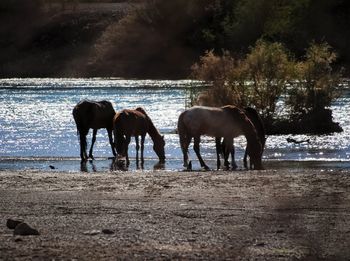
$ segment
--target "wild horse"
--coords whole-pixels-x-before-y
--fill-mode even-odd
[[[248,118],[253,124],[256,130],[262,146],[262,154],[264,149],[266,141],[265,133],[266,133],[264,125],[262,120],[260,116],[257,111],[253,108],[249,107],[247,107],[243,109],[242,110]],[[216,137],[217,162],[217,167],[219,170],[220,166],[220,153],[223,153],[225,150],[224,144],[225,146],[225,142],[224,140],[221,144],[221,137]],[[234,157],[235,150],[233,145],[231,153],[231,167],[236,170],[237,166],[235,162],[235,155]],[[247,148],[246,148],[243,161],[244,165],[245,168],[248,169],[248,164],[247,160],[248,154]],[[252,162],[250,162],[250,163],[250,167],[252,170],[253,166]]]
[[[207,135],[213,137],[224,137],[225,165],[228,166],[228,156],[233,147],[233,138],[243,135],[247,138],[247,153],[251,160],[254,169],[262,169],[262,164],[261,160],[262,154],[262,146],[256,130],[252,122],[248,118],[243,111],[234,106],[229,105],[219,108],[200,106],[193,107],[181,113],[178,120],[178,130],[181,148],[183,153],[184,167],[187,167],[188,163],[188,147],[194,137],[194,150],[199,160],[202,168],[209,169],[203,160],[200,154],[200,135]]]
[[[80,156],[82,161],[85,161],[89,158],[93,159],[93,148],[96,138],[97,130],[101,128],[106,128],[108,135],[113,155],[116,156],[116,153],[113,144],[112,132],[113,128],[113,118],[115,114],[115,111],[112,105],[109,101],[95,101],[83,100],[76,105],[73,110],[73,117],[75,121],[77,129],[78,134],[80,137]],[[89,152],[89,157],[86,152],[87,145],[86,136],[88,133],[90,128],[93,129],[93,134],[91,146]]]
[[[162,136],[154,125],[152,121],[143,108],[139,107],[133,110],[131,109],[125,109],[120,112],[116,113],[113,122],[114,135],[115,139],[115,144],[118,155],[125,156],[127,166],[129,165],[128,148],[132,136],[136,137],[135,138],[136,146],[136,161],[138,165],[138,155],[140,147],[139,142],[139,135],[141,138],[141,163],[143,166],[144,160],[144,145],[145,137],[148,132],[154,144],[153,149],[157,155],[161,164],[165,162],[165,153],[164,149],[165,145],[164,137]]]

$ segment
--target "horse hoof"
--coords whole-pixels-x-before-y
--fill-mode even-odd
[[[206,171],[210,171],[210,168],[208,166],[204,166],[203,169]]]

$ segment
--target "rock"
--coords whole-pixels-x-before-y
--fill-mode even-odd
[[[19,224],[24,222],[24,220],[20,219],[17,220],[13,219],[7,219],[6,226],[10,229],[15,229],[18,224],[19,226]]]
[[[40,235],[40,233],[35,229],[29,226],[28,224],[23,222],[17,225],[14,230],[14,235],[20,235],[24,236],[29,235]]]
[[[104,229],[103,228],[102,233],[107,234],[114,234],[114,231],[109,229]]]

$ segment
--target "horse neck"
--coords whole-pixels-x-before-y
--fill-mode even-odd
[[[159,132],[149,117],[147,117],[148,119],[148,133],[150,136],[153,142],[158,142],[161,137],[161,136]]]

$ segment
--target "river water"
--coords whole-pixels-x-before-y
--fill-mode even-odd
[[[185,80],[173,81],[105,79],[96,78],[92,79],[36,79],[32,78],[20,79],[0,79],[0,169],[64,171],[105,171],[111,169],[112,155],[105,130],[99,130],[94,149],[95,161],[82,167],[79,158],[79,145],[76,128],[72,115],[72,109],[81,99],[100,100],[108,100],[112,102],[116,110],[141,106],[146,110],[156,126],[165,137],[166,143],[166,170],[182,170],[182,155],[179,145],[178,136],[175,131],[179,114],[186,108],[189,94],[189,88],[197,88],[201,83]],[[309,168],[330,169],[337,169],[350,168],[350,91],[346,86],[343,95],[333,103],[332,107],[334,120],[340,123],[344,131],[340,133],[319,136],[311,135],[281,135],[268,137],[263,158],[265,167],[277,169],[285,168],[292,169]],[[213,138],[204,138],[201,144],[201,153],[211,168],[215,168],[215,146]],[[157,162],[156,156],[152,149],[151,139],[147,136],[145,147],[145,170],[152,170]],[[235,140],[237,164],[242,168],[242,159],[246,140],[242,137]],[[286,142],[288,137],[298,140],[310,139],[310,143],[295,144]],[[199,165],[191,146],[190,153],[194,169],[199,169]],[[135,154],[135,147],[133,141],[128,152],[132,158]],[[136,169],[136,163],[132,161],[129,169]],[[91,142],[91,130],[87,139]]]

